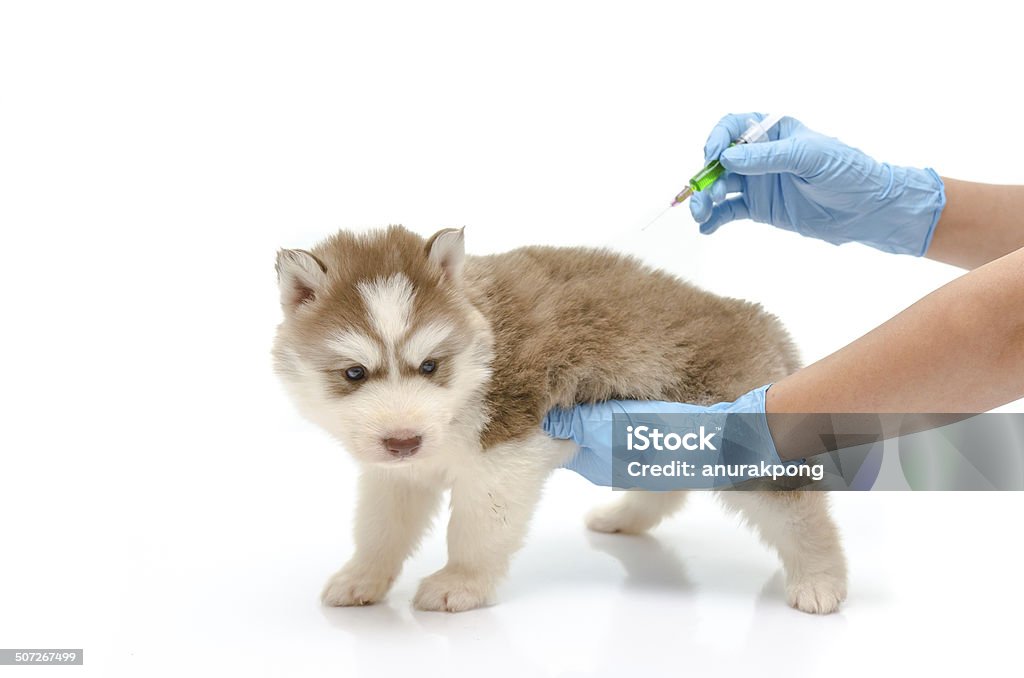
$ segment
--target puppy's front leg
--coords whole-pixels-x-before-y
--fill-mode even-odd
[[[422,581],[414,600],[419,609],[454,612],[468,610],[488,604],[501,578],[506,574],[511,557],[521,545],[547,475],[574,451],[574,445],[538,433],[518,441],[500,444],[475,455],[459,471],[452,488],[452,512],[448,530],[448,562],[445,567]]]
[[[321,595],[323,603],[334,606],[371,605],[383,598],[400,572],[403,563],[416,547],[437,509],[442,492],[441,488],[415,482],[402,474],[376,469],[366,469],[360,477],[358,501],[355,524],[355,554],[347,564],[329,579]]]

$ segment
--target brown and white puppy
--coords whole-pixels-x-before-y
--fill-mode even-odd
[[[368,234],[337,233],[309,251],[281,250],[277,262],[284,317],[274,345],[275,367],[303,413],[337,438],[362,465],[355,531],[355,556],[328,581],[322,597],[328,605],[367,605],[383,598],[437,511],[443,491],[451,489],[447,566],[422,581],[414,601],[421,609],[459,611],[479,607],[489,600],[523,539],[546,477],[575,453],[574,443],[550,439],[539,426],[549,408],[610,399],[668,400],[703,404],[734,399],[751,388],[781,378],[798,368],[794,348],[778,321],[755,304],[714,296],[627,257],[601,250],[529,247],[491,256],[465,257],[462,230],[443,229],[428,240],[394,225]],[[721,502],[740,513],[779,554],[786,570],[789,603],[806,612],[833,612],[846,594],[846,565],[823,493],[722,492]],[[624,492],[617,501],[588,515],[588,527],[605,532],[643,532],[682,506],[686,493]]]

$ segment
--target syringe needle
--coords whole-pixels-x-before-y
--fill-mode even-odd
[[[642,226],[641,231],[644,231],[650,226],[657,221],[663,216],[667,213],[672,206],[666,208],[653,219],[649,222],[643,227]]]

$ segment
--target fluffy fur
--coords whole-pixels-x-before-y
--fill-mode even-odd
[[[576,452],[573,443],[549,439],[538,426],[549,408],[610,399],[649,399],[709,403],[733,399],[753,387],[783,377],[798,367],[794,348],[778,321],[755,304],[714,296],[632,259],[603,250],[529,247],[498,255],[465,257],[462,230],[445,229],[426,240],[398,226],[362,235],[340,232],[310,250],[283,250],[277,263],[284,316],[274,345],[275,367],[302,412],[337,438],[362,463],[353,559],[329,580],[322,597],[331,606],[375,603],[384,596],[438,509],[442,492],[451,489],[448,565],[422,581],[414,601],[421,609],[459,611],[487,604],[523,539],[546,476]],[[723,492],[722,503],[741,514],[779,554],[786,571],[789,603],[806,612],[832,612],[846,595],[846,571],[842,550],[823,493]],[[630,492],[590,514],[587,526],[597,531],[637,533],[651,528],[682,505],[686,493]],[[386,440],[418,440],[418,452],[401,458],[389,452]]]

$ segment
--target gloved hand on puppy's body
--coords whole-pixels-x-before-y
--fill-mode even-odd
[[[753,390],[732,402],[703,406],[670,402],[617,400],[577,406],[571,409],[552,409],[541,425],[551,437],[573,440],[580,450],[565,466],[596,484],[624,489],[709,489],[727,487],[752,478],[782,471],[783,462],[776,451],[766,419],[765,402],[766,385]],[[651,477],[637,467],[635,475],[626,468],[630,461],[644,461],[648,467],[674,462],[671,445],[659,449],[670,453],[661,455],[653,442],[644,435],[654,431],[663,436],[674,433],[678,436],[675,452],[684,448],[689,465],[689,476]],[[724,466],[758,468],[756,473],[727,474],[713,470]],[[637,437],[636,452],[624,449],[628,431]]]

